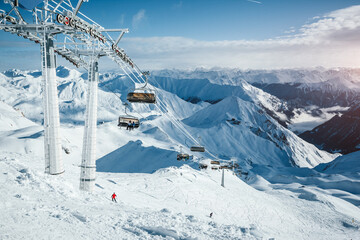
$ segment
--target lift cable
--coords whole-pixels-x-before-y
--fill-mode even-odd
[[[158,109],[161,112],[181,131],[182,131],[185,136],[186,136],[196,144],[200,145],[200,144],[186,129],[179,121],[180,120],[176,119],[174,115],[169,111],[165,112],[161,107],[165,109],[166,111],[166,107],[165,102],[164,104],[160,98],[158,102],[160,106],[156,105],[158,104],[155,105]],[[130,79],[134,83],[136,84],[136,82],[125,69],[127,68],[130,73],[132,72],[132,75],[139,81],[137,82],[144,83],[142,82],[141,81],[142,77],[138,78],[125,63],[119,66],[122,68],[122,69]],[[207,150],[205,151],[214,158],[218,158],[216,156]],[[154,88],[154,86],[152,90],[158,93],[160,93]],[[141,76],[142,75],[138,72],[139,76]],[[125,68],[124,68],[124,64],[125,66]]]

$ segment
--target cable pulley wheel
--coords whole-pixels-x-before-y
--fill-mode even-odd
[[[59,15],[58,13],[56,18],[58,23],[63,24],[64,22],[64,16],[60,14]]]

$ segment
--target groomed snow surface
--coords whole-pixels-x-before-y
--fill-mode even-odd
[[[159,170],[152,174],[98,173],[96,189],[93,195],[78,191],[79,170],[67,163],[67,172],[61,176],[50,176],[43,173],[42,158],[29,154],[2,154],[0,158],[1,208],[0,239],[159,239],[334,239],[356,239],[359,235],[359,226],[351,221],[359,221],[360,209],[341,199],[318,193],[310,189],[299,193],[269,188],[263,191],[256,190],[228,171],[225,172],[225,188],[220,186],[221,173],[217,171],[197,171],[186,165],[180,168],[172,167]],[[110,197],[114,191],[118,196],[118,203],[111,202]],[[213,211],[213,218],[209,218],[209,213]],[[266,181],[262,186],[266,188]]]
[[[97,175],[95,191],[91,194],[79,191],[80,164],[83,132],[83,119],[85,88],[79,72],[60,67],[58,71],[59,77],[62,146],[71,154],[63,153],[65,173],[58,176],[44,174],[43,134],[40,90],[35,87],[40,81],[40,75],[33,72],[9,71],[0,76],[1,101],[0,108],[0,239],[360,239],[360,182],[358,154],[340,157],[333,161],[336,156],[326,153],[303,141],[265,114],[248,96],[231,96],[214,105],[189,103],[166,91],[159,90],[170,112],[181,117],[183,125],[196,136],[201,134],[203,143],[215,153],[219,153],[226,159],[237,161],[249,175],[240,178],[225,169],[225,187],[221,186],[221,171],[197,170],[197,157],[209,157],[205,155],[194,155],[194,161],[178,162],[176,156],[179,144],[184,144],[184,138],[170,122],[151,107],[145,106],[131,106],[141,114],[142,127],[129,132],[117,127],[116,116],[122,108],[121,102],[111,93],[99,90],[99,118],[106,123],[98,125],[97,160]],[[118,95],[123,99],[128,87],[117,80],[120,76],[102,75],[103,82],[108,88],[119,89]],[[232,118],[242,121],[242,125],[234,125],[226,121]],[[110,200],[114,191],[118,195],[117,204]],[[315,166],[320,163],[316,169],[305,168]],[[212,120],[210,125],[206,118]]]

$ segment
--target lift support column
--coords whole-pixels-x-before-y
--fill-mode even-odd
[[[83,143],[82,158],[81,164],[80,185],[80,190],[92,192],[94,188],[95,184],[96,166],[96,139],[97,117],[97,88],[99,76],[98,69],[98,63],[97,59],[92,59],[89,66],[88,75],[88,84],[87,101],[87,105],[85,116],[85,123]]]
[[[57,89],[56,74],[56,61],[54,49],[54,45],[53,40],[48,36],[50,35],[45,33],[43,43],[41,44],[42,60],[43,91],[44,113],[44,139],[45,161],[45,172],[53,175],[60,174],[64,172],[63,163],[61,153],[61,141],[59,133],[60,126],[59,113],[59,109]]]

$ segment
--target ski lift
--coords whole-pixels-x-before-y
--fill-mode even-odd
[[[220,165],[220,161],[214,160],[213,161],[212,159],[211,164],[216,165]]]
[[[207,169],[208,167],[208,165],[206,164],[199,163],[199,168],[202,169]]]
[[[177,154],[177,160],[179,161],[184,160],[186,161],[190,159],[190,158],[189,154],[183,153],[182,152],[182,146],[180,146],[180,152],[181,153]]]
[[[120,127],[127,127],[129,124],[134,123],[134,128],[138,128],[140,126],[140,122],[138,118],[135,117],[128,114],[127,114],[126,110],[128,105],[127,103],[124,103],[125,109],[125,114],[127,115],[119,116],[118,125]]]
[[[144,92],[147,91],[152,91],[148,88],[146,88],[147,84],[148,84],[148,80],[146,76],[150,74],[148,72],[143,72],[143,76],[145,77],[146,81],[144,86],[140,88],[137,89],[133,92],[128,93],[127,98],[128,101],[132,103],[156,103],[156,97],[154,93],[150,92]],[[134,92],[136,91],[142,91],[140,92]]]
[[[205,147],[201,146],[192,146],[190,149],[190,151],[195,152],[205,152]],[[201,139],[199,136],[199,143]]]

